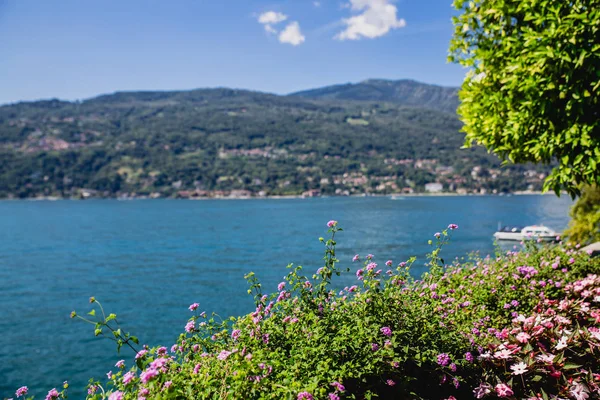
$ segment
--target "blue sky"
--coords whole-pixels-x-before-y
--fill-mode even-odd
[[[219,86],[250,89],[282,94],[305,89],[372,78],[400,79],[407,78],[447,86],[460,85],[464,76],[464,69],[446,62],[448,43],[451,37],[451,0],[318,0],[106,0],[98,1],[76,0],[0,0],[0,103],[48,98],[81,99],[121,90],[169,90]]]

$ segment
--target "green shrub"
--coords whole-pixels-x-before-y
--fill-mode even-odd
[[[330,240],[321,239],[325,246],[325,265],[309,277],[303,275],[302,267],[287,266],[291,270],[275,293],[264,295],[254,274],[246,275],[256,302],[256,311],[247,315],[221,320],[217,315],[207,316],[196,303],[189,306],[193,314],[176,343],[170,348],[144,346],[136,355],[132,365],[126,369],[125,361],[117,363],[117,373],[111,373],[108,382],[90,381],[88,399],[313,399],[406,398],[431,399],[473,398],[473,390],[485,391],[489,385],[507,384],[514,393],[524,393],[539,388],[561,396],[572,388],[552,390],[555,378],[538,371],[521,377],[533,381],[520,387],[515,380],[511,381],[495,361],[486,359],[486,353],[514,343],[515,321],[540,316],[540,310],[572,295],[577,283],[589,273],[600,273],[600,262],[572,249],[558,246],[537,248],[531,244],[524,252],[514,252],[446,266],[441,258],[441,249],[446,245],[455,226],[435,235],[434,248],[429,257],[430,270],[419,279],[410,277],[410,268],[415,259],[392,266],[392,261],[377,263],[374,256],[355,257],[355,261],[363,260],[363,265],[355,269],[357,284],[337,292],[332,289],[331,278],[341,273],[336,256],[336,234],[341,231],[334,220],[329,222]],[[97,334],[109,333],[119,345],[135,347],[135,339],[118,328],[115,317],[106,318],[100,304],[93,298],[103,315],[95,327]],[[585,354],[586,366],[598,365],[597,351],[600,341],[590,333],[585,341],[570,340],[572,352],[586,352],[586,345],[595,350]],[[589,391],[596,390],[578,369],[572,375]],[[597,298],[589,305],[590,315],[600,315]],[[512,356],[529,364],[525,347]],[[538,352],[543,341],[531,344]],[[600,296],[598,286],[589,285]],[[570,315],[571,321],[585,322]]]

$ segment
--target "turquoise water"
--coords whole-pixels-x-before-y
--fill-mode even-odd
[[[188,304],[199,301],[202,309],[222,315],[239,315],[252,309],[252,300],[246,293],[245,272],[254,271],[267,289],[274,289],[286,272],[286,265],[291,262],[303,265],[311,272],[322,266],[322,246],[317,239],[325,233],[327,220],[336,219],[345,230],[339,236],[339,257],[350,267],[352,254],[373,253],[381,264],[388,259],[400,262],[414,255],[418,256],[417,266],[422,266],[429,248],[426,241],[451,222],[459,225],[451,246],[443,250],[446,260],[478,249],[483,254],[493,252],[492,236],[499,220],[507,224],[526,224],[543,223],[557,230],[564,228],[568,221],[569,199],[544,196],[481,197],[408,197],[398,200],[386,198],[317,198],[313,199],[196,201],[160,200],[119,201],[111,200],[73,201],[2,201],[0,208],[0,398],[11,397],[19,386],[26,385],[38,396],[68,379],[71,385],[70,398],[81,399],[89,377],[103,378],[120,357],[131,361],[133,354],[125,348],[119,357],[112,342],[93,337],[93,327],[69,318],[70,310],[89,311],[88,297],[96,296],[108,311],[116,313],[125,329],[139,336],[143,343],[171,345],[189,318]],[[351,273],[338,279],[341,287],[355,279]]]

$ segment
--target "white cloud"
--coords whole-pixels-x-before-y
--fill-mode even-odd
[[[294,46],[299,45],[305,41],[305,37],[302,34],[298,22],[295,21],[288,24],[285,28],[279,35],[279,41],[282,43],[288,43]]]
[[[258,22],[264,25],[264,28],[266,32],[273,34],[277,33],[277,30],[272,26],[287,20],[288,16],[282,13],[273,11],[268,11],[259,15]]]
[[[259,23],[264,24],[276,24],[285,21],[288,17],[284,14],[279,12],[271,11],[261,13],[258,18]]]
[[[390,30],[404,27],[406,24],[405,20],[397,17],[397,7],[390,2],[393,0],[350,0],[350,8],[355,12],[360,12],[360,14],[342,20],[347,27],[335,36],[336,39],[343,40],[357,40],[363,38],[368,38],[373,39],[387,34]]]

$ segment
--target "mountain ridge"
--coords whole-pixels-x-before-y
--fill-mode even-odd
[[[0,192],[0,197],[70,197],[94,191],[104,197],[134,195],[217,197],[240,192],[253,196],[315,194],[380,194],[443,189],[460,192],[491,191],[506,192],[541,187],[540,173],[530,167],[518,166],[502,167],[498,159],[481,148],[461,149],[464,139],[456,112],[448,112],[448,92],[413,82],[372,81],[366,85],[381,96],[380,87],[391,86],[397,96],[401,87],[411,95],[403,102],[365,100],[341,99],[356,92],[337,94],[331,98],[315,93],[311,96],[279,95],[239,89],[218,88],[181,91],[129,91],[97,96],[84,101],[66,102],[58,100],[18,103],[0,107]]]

